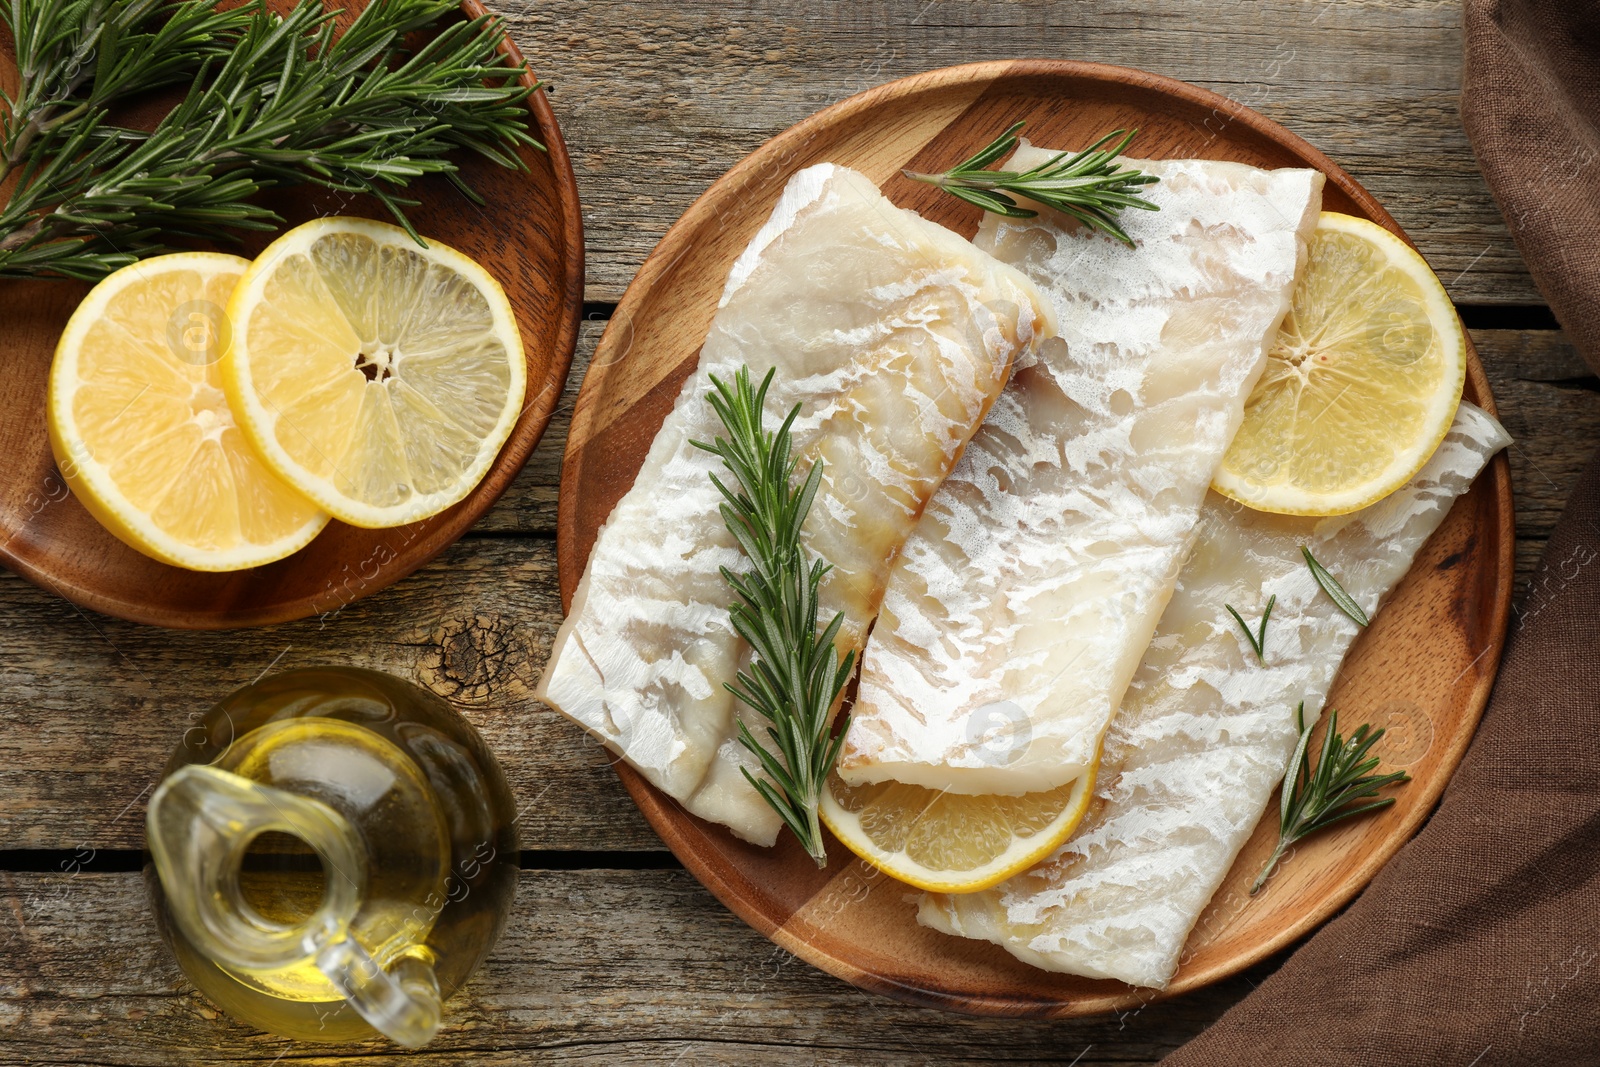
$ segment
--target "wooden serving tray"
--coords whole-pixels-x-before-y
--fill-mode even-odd
[[[185,571],[142,555],[105,531],[68,491],[56,468],[46,434],[45,403],[48,372],[60,333],[90,286],[59,280],[0,280],[0,347],[6,364],[0,385],[0,564],[82,606],[138,622],[197,629],[248,626],[336,613],[355,600],[381,590],[426,563],[463,534],[508,488],[538,442],[560,397],[575,347],[583,287],[583,236],[576,187],[563,139],[544,91],[529,97],[533,133],[549,150],[521,150],[527,172],[505,169],[474,157],[462,160],[463,176],[487,203],[479,207],[439,177],[415,182],[406,193],[422,202],[407,212],[419,233],[456,248],[484,265],[506,291],[518,318],[527,359],[527,398],[520,419],[484,480],[461,502],[428,520],[392,529],[367,531],[333,521],[305,550],[256,569],[220,574]],[[369,198],[345,198],[293,188],[276,191],[269,200],[289,226],[323,215],[354,215],[393,221],[384,207]],[[16,85],[15,44],[0,28],[0,87]],[[253,257],[277,234],[261,234],[220,250]],[[173,102],[168,97],[134,112],[129,123],[152,122]],[[498,49],[513,66],[523,58],[508,36]],[[479,0],[462,0],[466,18],[485,13]],[[339,24],[347,25],[364,2],[344,5]],[[273,0],[279,11],[292,7],[290,0]]]
[[[916,925],[913,890],[875,871],[830,840],[830,865],[820,872],[786,832],[773,850],[752,846],[686,813],[621,762],[617,770],[646,817],[683,863],[728,907],[784,949],[858,986],[924,1004],[982,1014],[1062,1017],[1126,1009],[1228,977],[1303,937],[1352,899],[1426,819],[1472,737],[1496,671],[1507,625],[1513,574],[1513,515],[1508,463],[1502,453],[1453,509],[1347,659],[1328,701],[1351,723],[1367,721],[1390,730],[1380,749],[1386,766],[1405,768],[1413,777],[1388,811],[1335,828],[1302,844],[1254,900],[1246,891],[1277,838],[1277,817],[1268,813],[1191,935],[1176,977],[1164,992],[1036,970],[991,944],[945,936]],[[1324,208],[1366,217],[1403,236],[1399,226],[1357,182],[1311,145],[1265,117],[1212,92],[1145,72],[1087,63],[1027,60],[959,66],[900,80],[847,99],[781,133],[718,180],[668,233],[638,272],[600,343],[576,405],[560,491],[558,559],[562,598],[569,605],[600,525],[634,479],[655,434],[696,361],[729,268],[768,213],[791,174],[825,160],[862,170],[895,202],[970,237],[977,231],[979,210],[901,176],[900,168],[942,171],[980,148],[1013,121],[1027,119],[1026,137],[1047,146],[1076,147],[1115,127],[1139,128],[1134,154],[1152,158],[1202,157],[1270,167],[1314,167],[1328,175]],[[1493,413],[1495,403],[1470,341],[1466,398]]]

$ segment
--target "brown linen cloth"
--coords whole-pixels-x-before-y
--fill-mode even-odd
[[[1530,589],[1523,593],[1500,675],[1476,739],[1431,821],[1343,915],[1328,925],[1216,1025],[1165,1060],[1165,1067],[1341,1065],[1600,1065],[1600,460],[1595,460],[1574,491]],[[1483,171],[1539,287],[1590,366],[1600,367],[1600,4],[1552,0],[1467,0],[1463,115]]]

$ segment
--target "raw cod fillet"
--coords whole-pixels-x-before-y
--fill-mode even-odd
[[[1299,550],[1306,544],[1370,616],[1402,576],[1450,506],[1510,438],[1492,417],[1464,402],[1449,435],[1414,481],[1381,502],[1351,515],[1319,520],[1253,513],[1213,493],[1208,499],[1195,546],[1151,646],[1108,733],[1094,807],[1073,837],[1048,861],[991,889],[964,896],[924,895],[918,921],[947,933],[996,942],[1024,962],[1046,969],[1155,987],[1165,986],[1177,968],[1185,940],[1264,813],[1296,744],[1295,706],[1304,699],[1309,721],[1317,715],[1358,629],[1317,586]],[[1255,621],[1272,594],[1278,596],[1266,635],[1266,666],[1260,666],[1222,604],[1231,604]]]
[[[725,527],[710,472],[727,477],[719,458],[690,445],[725,432],[706,398],[712,374],[728,382],[746,364],[755,380],[777,368],[765,409],[771,427],[800,402],[792,439],[802,469],[822,459],[825,473],[804,529],[808,545],[833,565],[822,592],[823,619],[845,613],[840,649],[858,648],[878,607],[891,559],[1005,383],[1013,361],[1054,330],[1049,304],[1030,281],[951,232],[893,205],[862,174],[823,163],[793,177],[768,222],[736,262],[693,375],[686,381],[633,486],[612,511],[597,540],[536,695],[596,735],[687,809],[761,845],[774,842],[781,821],[742,776],[741,767],[760,774],[758,762],[737,742],[737,715],[747,715],[755,735],[765,737],[763,722],[722,688],[750,655],[727,621],[733,594],[718,568],[742,571],[749,566]]]
[[[892,780],[960,793],[1012,795],[1054,789],[1079,776],[1090,763],[1168,600],[1209,483],[1241,420],[1243,408],[1285,314],[1320,208],[1323,176],[1312,170],[1267,171],[1239,164],[1190,160],[1129,163],[1162,179],[1144,194],[1162,210],[1124,212],[1121,220],[1139,247],[1130,248],[1046,212],[1025,221],[986,215],[976,241],[1038,282],[1053,300],[1066,348],[1050,346],[1017,372],[955,470],[935,495],[897,562],[868,648],[839,773],[850,785]],[[1026,169],[1054,153],[1024,145],[1007,167]]]

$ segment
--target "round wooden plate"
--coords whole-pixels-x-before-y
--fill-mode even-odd
[[[621,763],[617,767],[639,807],[683,863],[727,906],[783,948],[861,987],[930,1005],[983,1014],[1069,1016],[1125,1009],[1225,978],[1301,938],[1347,903],[1424,821],[1463,753],[1489,693],[1506,630],[1513,572],[1513,520],[1508,465],[1502,454],[1455,507],[1346,661],[1329,700],[1349,721],[1385,726],[1384,762],[1412,773],[1394,807],[1374,817],[1347,823],[1303,844],[1256,899],[1245,892],[1276,836],[1276,817],[1264,819],[1189,939],[1179,971],[1164,993],[1037,970],[988,943],[947,937],[916,925],[910,888],[881,875],[830,841],[830,865],[819,872],[787,833],[773,850],[755,847],[689,815]],[[1027,119],[1026,136],[1045,146],[1075,147],[1112,128],[1137,127],[1136,155],[1158,158],[1202,157],[1272,167],[1315,167],[1328,176],[1324,207],[1369,218],[1400,234],[1398,225],[1356,181],[1305,141],[1243,106],[1198,87],[1143,72],[1093,64],[1029,60],[966,65],[904,79],[844,100],[779,135],[732,169],[689,209],[644,264],[603,337],[576,404],[560,494],[559,567],[563,599],[569,603],[600,525],[631,483],[682,382],[692,371],[730,265],[768,213],[790,174],[826,160],[864,171],[895,201],[970,237],[978,227],[978,210],[900,176],[900,168],[942,171],[975,151],[1013,121]],[[1470,350],[1466,398],[1495,410],[1480,363]]]
[[[188,629],[258,625],[335,612],[413,572],[461,536],[502,494],[531,455],[559,399],[576,342],[583,287],[583,236],[576,186],[564,143],[546,94],[539,90],[529,98],[534,134],[549,150],[522,150],[526,174],[474,159],[463,160],[464,178],[487,202],[481,207],[463,197],[441,178],[415,183],[407,193],[422,202],[408,213],[420,233],[457,248],[483,264],[504,287],[517,313],[527,357],[528,395],[520,419],[484,481],[463,501],[426,521],[386,530],[364,530],[333,522],[309,547],[272,565],[229,574],[196,573],[165,565],[136,552],[105,531],[72,496],[58,474],[46,436],[44,416],[47,377],[57,339],[89,286],[73,282],[0,280],[0,350],[4,350],[5,374],[0,376],[0,489],[0,561],[26,578],[83,606],[135,621]],[[383,206],[371,200],[282,189],[270,201],[290,225],[332,213],[391,220]],[[0,86],[14,88],[16,76],[14,44],[0,29]],[[276,235],[266,233],[224,250],[252,257]],[[498,48],[512,65],[523,59],[508,36]],[[462,11],[471,18],[485,13],[478,0],[463,0]],[[345,5],[344,25],[364,4]],[[170,105],[171,99],[151,103],[156,110]]]

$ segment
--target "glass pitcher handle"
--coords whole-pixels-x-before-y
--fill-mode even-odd
[[[426,1044],[437,1032],[442,1017],[442,997],[432,964],[419,955],[403,955],[385,972],[354,939],[347,938],[325,947],[317,956],[317,966],[367,1022],[396,1043],[413,1048]]]
[[[362,904],[366,888],[365,848],[345,817],[321,801],[280,790],[210,766],[188,765],[171,774],[153,794],[147,813],[147,835],[154,862],[174,920],[199,951],[219,963],[243,971],[268,972],[311,960],[373,1027],[404,1046],[417,1047],[435,1034],[442,1013],[440,992],[430,964],[419,955],[405,955],[386,973],[349,934],[350,926]],[[275,830],[301,839],[317,853],[325,868],[323,900],[315,913],[302,923],[288,924],[269,921],[244,901],[237,879],[244,854],[255,837]]]

